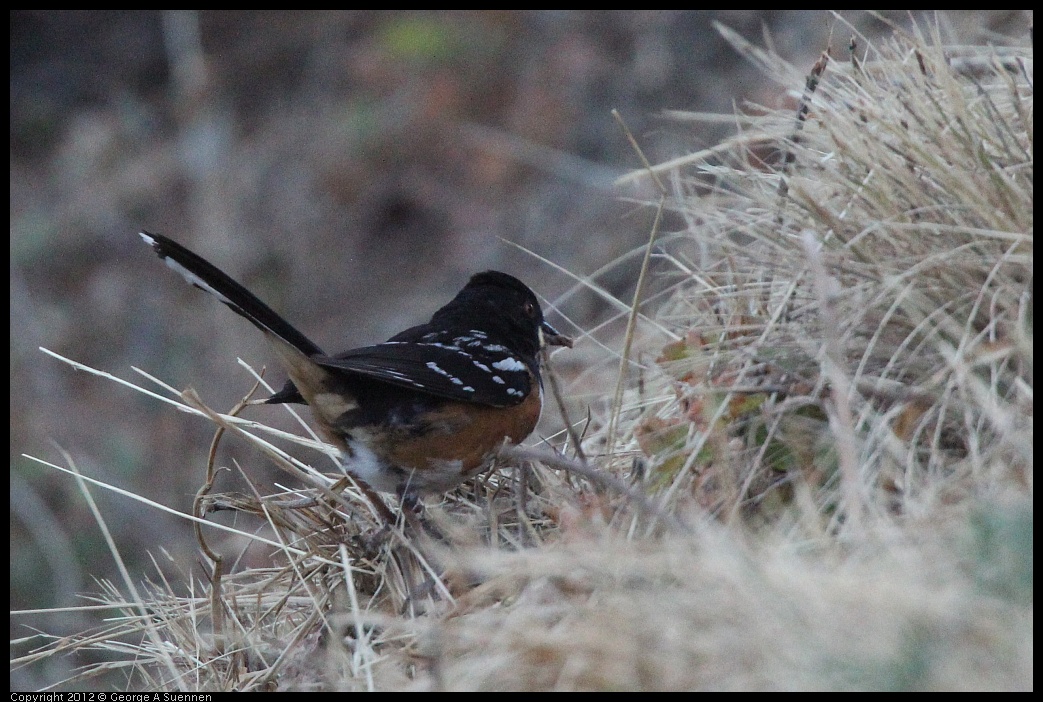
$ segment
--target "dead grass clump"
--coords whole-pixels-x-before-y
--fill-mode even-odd
[[[420,678],[424,687],[464,690],[811,690],[1007,689],[1032,687],[1031,574],[1006,572],[1005,583],[1019,582],[1020,594],[1012,601],[981,585],[973,574],[986,566],[973,556],[978,532],[967,525],[945,524],[944,535],[927,535],[915,542],[899,532],[876,532],[872,539],[838,549],[833,542],[808,543],[774,539],[744,543],[715,523],[704,523],[691,535],[653,540],[627,538],[617,533],[572,533],[556,545],[513,554],[476,552],[458,557],[458,563],[483,574],[484,588],[496,591],[496,602],[461,608],[423,633],[418,648],[430,657],[431,678]],[[1031,512],[1022,510],[1017,533],[1031,533]],[[995,508],[989,514],[1012,514]]]
[[[657,362],[669,379],[661,394],[640,399],[645,409],[626,446],[649,460],[649,482],[671,495],[690,494],[724,518],[763,513],[770,521],[790,508],[814,531],[838,531],[880,514],[926,516],[936,506],[1007,488],[1022,490],[1031,485],[1032,433],[1032,52],[1002,47],[943,47],[938,38],[897,33],[889,42],[867,47],[855,38],[843,57],[824,54],[808,74],[795,113],[749,106],[730,144],[662,169],[673,187],[670,206],[688,222],[663,258],[679,289],[657,320],[680,331],[681,340],[664,346]],[[793,86],[795,72],[778,59],[732,38],[743,51]]]

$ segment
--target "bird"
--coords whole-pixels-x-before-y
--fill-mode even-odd
[[[209,293],[260,330],[289,376],[283,388],[261,404],[307,404],[323,436],[341,451],[341,468],[369,488],[415,503],[422,495],[447,492],[470,478],[489,469],[501,448],[521,443],[534,431],[544,403],[539,353],[544,346],[572,346],[574,342],[547,322],[535,293],[515,276],[492,270],[474,274],[454,298],[433,313],[429,321],[399,332],[384,342],[329,355],[247,289],[204,258],[166,236],[141,231],[139,235],[168,266],[193,285]]]

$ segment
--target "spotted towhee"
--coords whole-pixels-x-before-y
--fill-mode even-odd
[[[326,437],[344,453],[343,469],[377,490],[414,498],[423,493],[443,491],[488,468],[500,447],[522,441],[534,430],[542,409],[542,386],[538,355],[543,344],[569,346],[573,343],[546,322],[535,294],[517,278],[493,270],[474,275],[464,288],[425,323],[408,329],[379,344],[328,356],[316,345],[236,281],[199,256],[165,236],[143,232],[139,235],[167,264],[194,285],[209,292],[262,331],[289,374],[289,381],[265,403],[307,403]]]

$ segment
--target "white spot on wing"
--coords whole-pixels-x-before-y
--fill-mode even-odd
[[[508,357],[500,361],[493,363],[492,366],[497,369],[503,371],[524,371],[526,368],[524,364],[512,357]]]
[[[463,381],[443,369],[434,362],[427,362],[426,366],[433,371],[449,379],[454,384],[459,385],[463,385]]]
[[[431,343],[422,343],[418,345],[424,346],[428,346],[435,347],[456,352],[465,355],[470,355],[462,351],[459,346],[450,344],[445,344],[437,342]]]

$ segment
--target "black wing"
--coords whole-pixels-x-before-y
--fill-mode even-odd
[[[324,368],[361,375],[394,385],[454,400],[496,407],[506,407],[518,404],[530,393],[532,380],[529,368],[502,346],[483,343],[472,346],[434,342],[389,341],[378,345],[351,350],[334,357],[313,357],[314,361]]]

